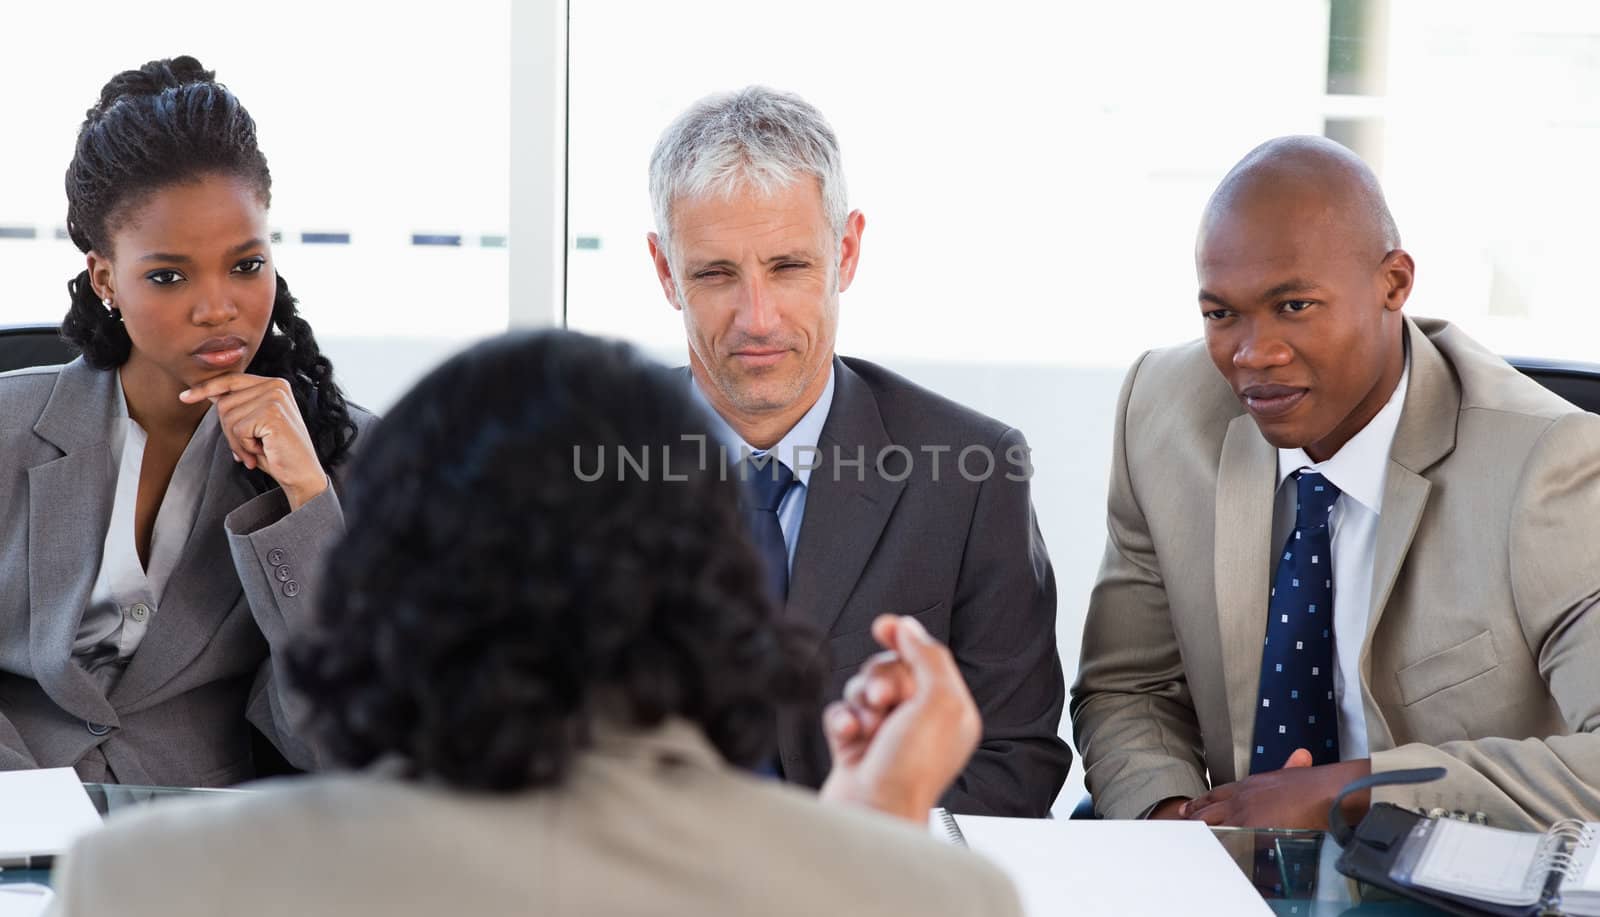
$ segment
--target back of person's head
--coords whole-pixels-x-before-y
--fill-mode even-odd
[[[320,629],[294,653],[293,679],[316,704],[318,731],[342,763],[358,767],[393,754],[408,762],[414,775],[469,789],[512,790],[558,784],[601,723],[647,729],[675,716],[695,723],[730,762],[752,766],[773,748],[778,706],[814,703],[821,689],[813,643],[769,607],[757,557],[741,536],[735,478],[704,458],[718,453],[684,379],[646,360],[629,347],[566,331],[505,335],[474,347],[431,372],[390,411],[356,457],[344,501],[349,531],[327,560]]]
[[[81,252],[115,257],[113,237],[140,206],[165,189],[217,175],[238,180],[254,190],[264,208],[270,204],[271,175],[257,139],[255,122],[236,96],[194,57],[182,56],[150,62],[112,77],[83,121],[65,178],[68,235]],[[324,467],[332,467],[345,456],[356,431],[328,359],[323,356],[282,275],[278,275],[269,330],[246,372],[288,379]],[[104,371],[126,363],[134,345],[117,313],[101,304],[86,269],[67,283],[72,302],[62,324],[62,336],[81,351],[87,363]]]
[[[675,119],[661,135],[651,157],[649,180],[657,234],[664,248],[670,249],[672,208],[675,200],[755,188],[767,196],[808,177],[817,180],[826,217],[836,239],[843,236],[848,212],[846,189],[838,140],[822,113],[797,95],[752,85],[739,91],[704,97]]]

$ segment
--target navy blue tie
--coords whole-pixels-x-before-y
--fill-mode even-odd
[[[1329,518],[1340,491],[1319,473],[1303,470],[1296,473],[1297,496],[1295,526],[1280,553],[1269,599],[1269,614],[1264,641],[1250,772],[1257,773],[1280,769],[1295,749],[1304,748],[1310,751],[1316,766],[1340,761],[1336,703],[1334,693],[1333,582]]]
[[[762,561],[769,593],[780,610],[786,601],[788,586],[788,550],[778,518],[778,510],[789,489],[795,482],[795,476],[790,469],[770,453],[745,457],[739,472],[745,484],[741,490],[740,508],[752,541]],[[757,763],[754,769],[755,774],[774,779],[783,779],[783,770],[779,758],[775,755]]]
[[[780,608],[786,599],[788,587],[788,550],[778,518],[778,510],[789,489],[795,482],[795,474],[772,454],[744,458],[741,476],[745,482],[741,507],[751,539],[763,561],[770,595]]]

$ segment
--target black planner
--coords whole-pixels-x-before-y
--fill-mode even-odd
[[[1330,815],[1331,828],[1343,851],[1336,865],[1340,872],[1361,882],[1459,915],[1572,915],[1600,917],[1600,867],[1596,866],[1595,843],[1600,823],[1560,820],[1543,833],[1513,831],[1450,818],[1430,817],[1388,804],[1376,804],[1353,830],[1343,821],[1337,801]],[[1375,785],[1424,782],[1444,776],[1440,767],[1375,774],[1347,787],[1340,797]]]

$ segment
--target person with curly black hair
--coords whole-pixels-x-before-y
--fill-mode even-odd
[[[69,233],[88,265],[68,284],[72,300],[61,333],[82,355],[70,363],[0,374],[0,769],[73,766],[86,781],[213,786],[246,780],[261,771],[259,759],[309,768],[318,763],[317,749],[296,734],[298,701],[282,687],[283,649],[308,616],[322,555],[344,528],[335,482],[368,414],[347,403],[272,258],[267,216],[272,181],[251,117],[236,97],[192,56],[152,62],[112,77],[82,125],[66,176]]]
[[[882,617],[874,627],[887,651],[824,714],[835,766],[820,794],[751,773],[775,748],[778,709],[815,710],[824,675],[801,625],[774,614],[758,554],[743,538],[736,481],[705,460],[706,420],[678,378],[621,344],[555,331],[501,336],[446,361],[400,401],[357,456],[347,501],[350,531],[330,555],[320,623],[289,656],[291,678],[315,701],[314,726],[338,760],[367,772],[279,782],[226,802],[172,803],[128,812],[71,849],[55,876],[60,914],[184,915],[333,914],[931,915],[1019,914],[1016,892],[992,864],[927,837],[927,813],[975,749],[982,724],[952,655],[912,618]],[[269,876],[293,876],[248,899],[238,889]]]

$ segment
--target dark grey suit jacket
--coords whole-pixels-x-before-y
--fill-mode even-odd
[[[1072,753],[1057,733],[1066,691],[1055,639],[1056,596],[1053,572],[1034,516],[1027,479],[1026,443],[1021,433],[918,386],[879,366],[854,358],[834,359],[835,394],[820,439],[818,465],[811,473],[785,614],[812,624],[823,636],[832,671],[825,698],[836,698],[861,663],[879,649],[868,631],[874,616],[885,613],[913,615],[951,648],[983,716],[983,742],[941,804],[959,813],[1041,817],[1048,812],[1068,773]],[[819,787],[831,765],[815,711],[794,712],[780,718],[780,754],[787,780]]]
[[[255,724],[298,768],[316,767],[319,755],[294,730],[304,703],[282,687],[279,652],[310,619],[322,557],[345,527],[337,494],[332,487],[291,515],[280,490],[255,495],[219,437],[195,526],[142,643],[109,694],[71,658],[72,646],[95,579],[114,497],[115,473],[108,444],[117,388],[111,373],[92,369],[80,359],[62,367],[41,367],[0,375],[0,769],[75,766],[84,779],[160,785],[216,786],[253,777],[250,725]],[[361,411],[355,418],[365,428],[373,418]]]

